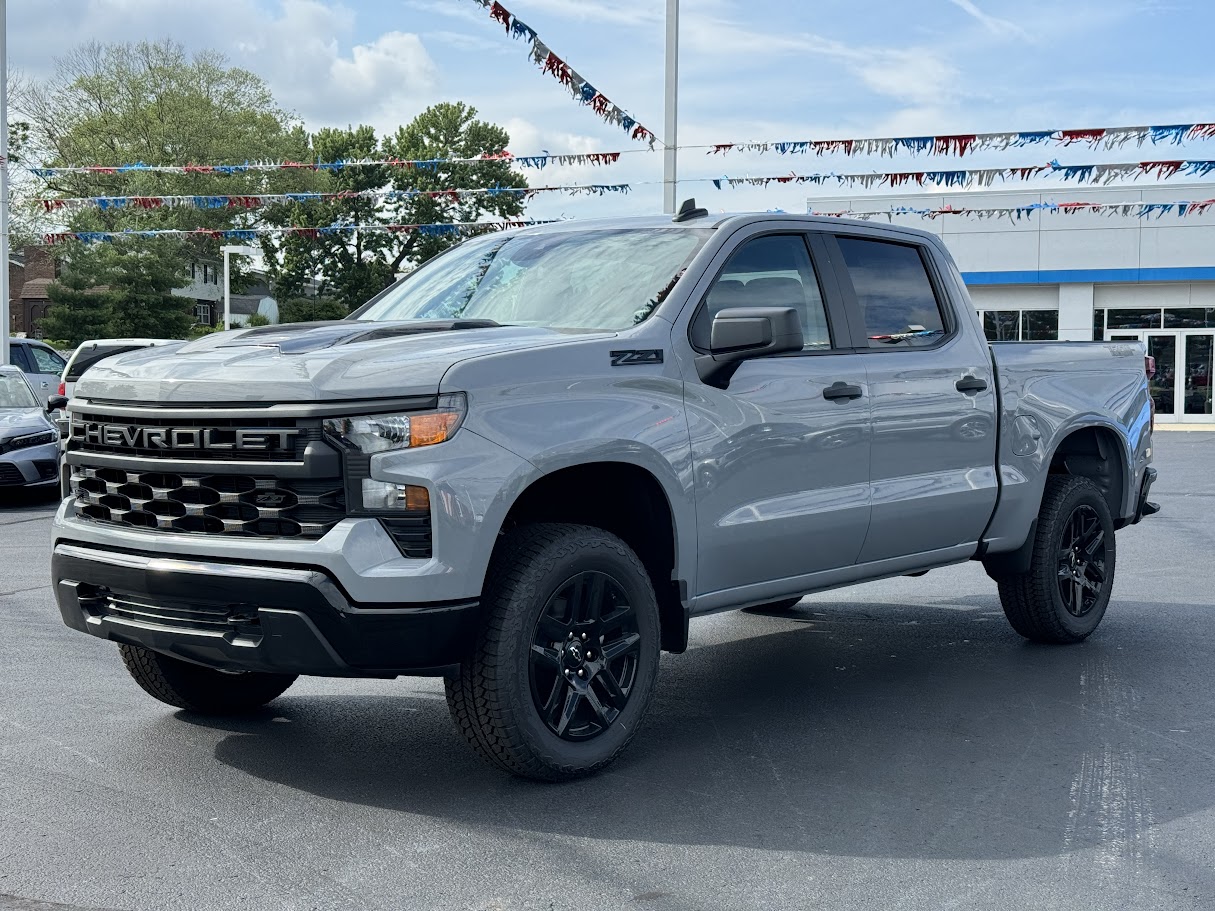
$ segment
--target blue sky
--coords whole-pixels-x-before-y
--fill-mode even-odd
[[[1199,37],[1215,28],[1215,4],[1202,0],[683,0],[680,139],[685,143],[903,135],[1215,121],[1215,75]],[[190,48],[214,47],[266,79],[279,101],[313,127],[365,122],[391,130],[437,100],[465,100],[511,131],[514,153],[614,150],[633,147],[622,132],[604,124],[528,60],[524,43],[510,40],[473,0],[228,0],[9,0],[8,25],[11,62],[32,76],[46,75],[54,50],[82,42],[173,38]],[[643,123],[662,134],[663,0],[509,0],[504,5],[528,23],[557,54]],[[629,196],[600,199],[541,197],[529,208],[538,218],[660,211],[661,189],[640,184],[661,179],[661,156],[632,155],[612,169],[564,168],[528,173],[531,183],[628,182],[638,185]],[[688,151],[681,158],[681,177],[748,176],[802,171],[913,170],[914,162],[733,155],[723,160]],[[1215,142],[1178,151],[1165,147],[1103,152],[1037,149],[975,157],[974,166],[1031,165],[1055,155],[1068,162],[1215,156]],[[715,210],[780,208],[804,212],[808,189],[794,186],[754,190],[715,190],[711,184],[691,183],[680,189]]]

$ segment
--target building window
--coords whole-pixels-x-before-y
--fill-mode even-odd
[[[198,324],[208,326],[212,325],[212,306],[208,303],[197,303],[194,309],[195,320]]]
[[[192,282],[197,279],[197,263],[192,262],[190,267],[191,277]]]
[[[1163,327],[1167,329],[1198,329],[1215,328],[1215,308],[1175,308],[1163,310]]]
[[[1058,310],[1009,310],[1007,311],[980,311],[979,315],[982,321],[985,335],[989,341],[1053,341],[1058,339]]]
[[[1058,340],[1059,314],[1057,310],[1037,310],[1035,311],[1024,311],[1022,315],[1022,341],[1049,341]]]

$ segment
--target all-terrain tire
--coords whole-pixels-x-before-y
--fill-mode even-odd
[[[789,598],[750,607],[744,609],[745,612],[762,614],[783,613],[791,611],[802,601],[801,597]]]
[[[225,673],[178,659],[138,646],[121,644],[119,648],[124,663],[131,676],[144,691],[158,700],[174,707],[211,715],[229,715],[246,713],[266,704],[286,691],[295,680],[296,676],[252,672],[235,674]]]
[[[1021,635],[1034,642],[1063,644],[1081,642],[1097,629],[1105,613],[1113,588],[1116,559],[1114,523],[1108,505],[1100,489],[1087,478],[1065,475],[1048,478],[1039,514],[1030,567],[1026,573],[1005,575],[997,579],[1001,603],[1009,623]],[[1074,541],[1076,524],[1091,529],[1083,542]],[[1085,559],[1091,550],[1100,559]],[[1069,559],[1074,552],[1079,559]]]
[[[472,655],[461,664],[458,675],[445,681],[447,700],[453,720],[475,750],[492,764],[521,777],[547,781],[567,780],[597,772],[613,762],[632,740],[648,709],[656,681],[660,651],[660,632],[657,602],[649,575],[638,557],[623,540],[599,528],[568,524],[533,524],[512,530],[500,544],[486,579],[483,622]],[[612,609],[595,614],[617,619],[616,626],[575,620],[595,598]],[[579,666],[577,657],[586,654],[598,660]],[[546,705],[568,707],[572,708],[545,714]],[[612,690],[601,674],[611,673]]]

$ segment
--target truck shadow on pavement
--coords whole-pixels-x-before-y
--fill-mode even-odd
[[[712,626],[721,642],[694,638],[694,648],[682,656],[665,656],[650,720],[621,760],[598,777],[557,786],[517,780],[484,765],[454,732],[442,699],[421,697],[285,696],[256,718],[218,722],[179,712],[179,718],[231,733],[215,746],[218,761],[251,776],[333,800],[511,830],[585,837],[881,857],[1004,858],[1051,856],[1088,849],[1120,865],[1151,857],[1153,827],[1215,804],[1215,781],[1209,773],[1215,731],[1209,719],[1211,645],[1198,639],[1180,643],[1167,626],[1188,627],[1206,612],[1194,605],[1155,605],[1121,620],[1114,611],[1094,639],[1074,647],[1038,647],[1020,641],[991,610],[964,616],[930,608],[818,603],[781,619],[739,614]]]

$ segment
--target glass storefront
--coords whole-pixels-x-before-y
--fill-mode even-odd
[[[1121,309],[1097,309],[1094,313],[1094,340],[1105,340],[1111,330],[1142,329],[1215,329],[1215,308],[1165,308]]]
[[[989,341],[1052,341],[1058,339],[1058,310],[989,310],[979,312],[985,334]]]

